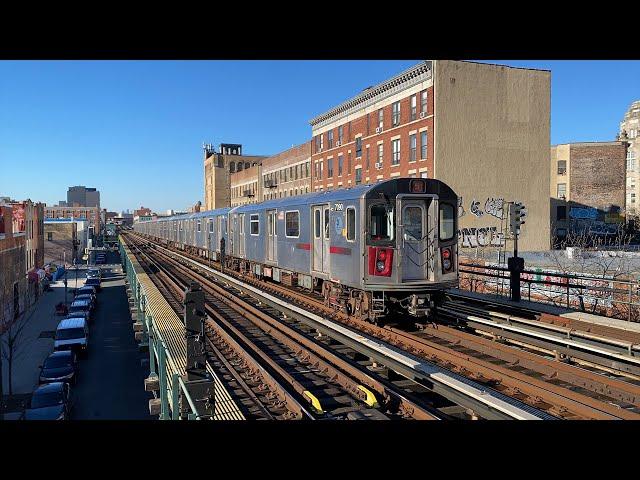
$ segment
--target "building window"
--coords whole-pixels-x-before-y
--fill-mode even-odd
[[[328,178],[332,178],[333,176],[333,158],[329,158],[331,159],[327,159],[328,170],[328,174],[327,176]]]
[[[338,127],[338,140],[341,146],[343,142],[343,127],[342,125]]]
[[[421,93],[421,112],[425,114],[427,113],[427,102],[428,94],[426,90]]]
[[[334,148],[333,147],[333,130],[329,130],[327,133],[328,142],[328,149]]]
[[[392,126],[398,126],[400,123],[400,101],[399,101],[392,103]]]
[[[557,188],[557,198],[566,198],[566,183],[558,183]]]
[[[299,215],[300,215],[298,211],[291,211],[285,213],[285,217],[286,237],[295,237],[295,238],[299,237]]]
[[[356,212],[354,207],[347,207],[346,211],[347,221],[347,241],[355,241],[356,231]]]
[[[382,143],[378,145],[378,162],[382,164],[384,157],[384,152],[383,145]]]
[[[351,174],[352,166],[352,155],[350,151],[348,154],[347,172],[348,176],[349,175]]]
[[[324,163],[322,160],[319,164],[319,179],[322,180],[323,175]]]
[[[378,127],[381,131],[383,129],[384,125],[384,111],[382,108],[378,110]]]
[[[636,152],[631,149],[630,148],[627,152],[627,158],[626,156],[627,164],[627,170],[635,170],[636,166],[636,162],[635,153]]]
[[[566,161],[564,160],[559,160],[557,163],[557,173],[558,175],[562,175],[566,174]]]
[[[425,172],[421,172],[421,178],[428,178],[428,171],[423,171]]]
[[[557,216],[556,214],[557,220],[566,220],[567,216],[567,207],[565,206],[557,206]]]
[[[409,161],[413,162],[416,161],[417,147],[417,138],[416,134],[413,134],[409,136],[410,144],[410,157]]]
[[[356,158],[360,158],[362,155],[362,137],[358,137],[357,139],[356,137]]]
[[[47,239],[48,241],[52,241],[53,239],[53,232],[47,232]]]
[[[338,175],[339,177],[342,176],[343,170],[343,157],[344,156],[340,155],[338,157]]]
[[[417,117],[417,97],[418,96],[414,95],[411,97],[410,104],[410,120],[412,121],[416,119]]]
[[[365,166],[367,171],[369,171],[370,165],[370,150],[368,147],[366,150],[366,157]]]
[[[398,165],[400,162],[400,139],[395,139],[397,140],[392,140],[392,165]]]
[[[361,183],[362,181],[362,170],[361,168],[357,168],[355,171],[355,183],[356,185]]]
[[[421,160],[426,160],[427,158],[427,150],[428,144],[427,131],[423,131],[422,133],[421,131]]]
[[[635,203],[636,199],[636,195],[635,193],[631,193],[631,203]]]

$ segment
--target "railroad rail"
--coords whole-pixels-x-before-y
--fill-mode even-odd
[[[243,359],[245,364],[252,363],[254,371],[262,368],[259,362],[266,366],[263,370],[275,372],[274,376],[261,374],[261,378],[286,405],[291,413],[280,418],[388,418],[380,412],[375,416],[371,408],[382,407],[387,415],[420,419],[433,419],[445,417],[434,410],[430,411],[379,381],[312,340],[305,337],[214,282],[198,276],[192,271],[165,257],[155,256],[154,261],[139,245],[134,247],[150,269],[158,273],[158,278],[170,286],[171,294],[179,298],[181,289],[191,279],[197,279],[207,292],[207,312],[210,318],[207,322],[216,356],[224,359],[224,349],[214,345],[221,340]],[[311,404],[307,407],[300,407],[304,399]]]
[[[436,365],[449,367],[449,372],[458,372],[461,376],[471,378],[483,385],[492,385],[511,397],[518,399],[536,409],[545,411],[561,418],[597,418],[602,419],[625,418],[640,418],[637,412],[639,394],[636,386],[619,380],[602,377],[595,379],[593,373],[571,365],[561,364],[562,373],[549,364],[532,369],[519,368],[517,364],[523,361],[524,353],[514,349],[510,352],[501,352],[502,358],[497,357],[480,341],[476,342],[472,351],[479,355],[474,356],[467,352],[456,351],[451,345],[445,346],[442,338],[433,338],[414,332],[403,332],[396,328],[381,328],[328,309],[318,299],[286,287],[270,283],[260,282],[254,278],[241,276],[232,272],[225,275],[210,266],[202,264],[202,260],[155,245],[155,249],[163,249],[191,263],[192,267],[207,275],[213,273],[217,276],[223,275],[227,278],[239,277],[247,284],[258,285],[259,289],[267,291],[277,300],[283,300],[300,306],[305,310],[300,313],[309,317],[315,315],[320,321],[330,318],[356,330],[399,347],[399,352],[417,354],[418,363],[428,358]],[[458,342],[465,333],[452,328],[448,333],[453,343]],[[404,372],[410,378],[415,378],[416,367]],[[526,361],[533,366],[534,359],[529,352]],[[380,362],[389,364],[389,358],[378,357]],[[560,382],[557,377],[573,380]],[[471,340],[466,336],[469,345]]]

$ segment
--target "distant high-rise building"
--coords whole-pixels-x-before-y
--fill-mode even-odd
[[[70,206],[75,206],[73,205],[88,207],[100,207],[100,192],[95,188],[88,188],[84,186],[74,186],[69,188],[67,194],[67,205]]]
[[[626,155],[626,206],[628,215],[632,216],[636,216],[640,214],[640,208],[638,208],[638,204],[640,197],[640,170],[639,166],[640,154],[640,100],[633,102],[625,115],[623,120],[620,124],[620,132],[617,139],[628,143]]]

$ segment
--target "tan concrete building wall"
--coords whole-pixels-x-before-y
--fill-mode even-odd
[[[228,207],[231,205],[230,176],[231,163],[233,163],[233,170],[236,171],[238,162],[243,162],[243,171],[248,163],[249,168],[255,163],[260,161],[266,157],[264,156],[232,155],[215,153],[205,158],[204,163],[205,210]]]
[[[71,265],[75,254],[78,261],[83,253],[73,246],[77,239],[77,225],[74,221],[67,223],[44,223],[44,257],[45,263],[55,263],[59,265],[65,263]]]
[[[462,199],[460,225],[471,238],[461,238],[463,248],[473,247],[477,229],[482,229],[482,242],[497,245],[502,241],[497,233],[501,231],[500,202],[523,201],[528,209],[528,216],[520,238],[519,248],[524,251],[547,250],[550,246],[549,198],[550,166],[550,72],[468,62],[438,60],[434,62],[435,122],[435,151],[434,176],[450,185]],[[505,203],[502,209],[506,215],[508,208]]]
[[[618,138],[628,142],[628,146],[626,162],[626,202],[628,215],[636,217],[640,214],[640,100],[632,103],[624,116],[623,120],[620,124],[620,133]]]

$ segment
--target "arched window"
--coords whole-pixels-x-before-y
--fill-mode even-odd
[[[229,165],[230,168],[229,169],[230,173],[234,173],[235,171],[235,162],[233,161],[231,161]]]
[[[243,164],[242,162],[238,162],[237,167],[237,171],[239,172],[243,170]]]

